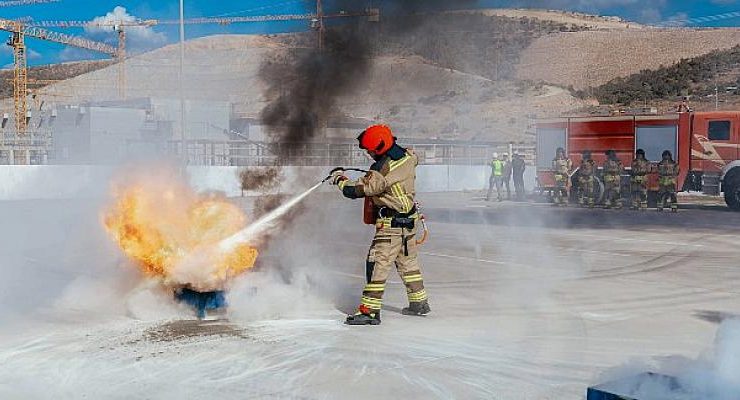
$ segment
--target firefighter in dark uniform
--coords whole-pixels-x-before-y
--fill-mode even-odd
[[[382,125],[374,125],[365,130],[358,138],[360,147],[373,157],[375,162],[365,176],[355,181],[348,179],[341,170],[334,172],[332,182],[339,187],[345,197],[352,199],[364,198],[369,199],[376,231],[367,258],[366,266],[367,282],[362,294],[361,301],[356,314],[347,317],[346,323],[350,325],[380,325],[380,312],[387,278],[394,265],[405,285],[409,306],[402,310],[403,315],[427,315],[430,309],[420,267],[416,237],[419,216],[415,202],[415,182],[418,159],[414,153],[396,144],[396,140],[389,127]]]

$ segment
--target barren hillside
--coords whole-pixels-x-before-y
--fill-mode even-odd
[[[548,35],[535,40],[521,55],[516,77],[520,79],[540,81],[565,87],[572,86],[576,89],[581,89],[591,86],[598,86],[618,77],[625,77],[646,69],[653,69],[674,64],[682,59],[696,57],[720,49],[728,49],[740,42],[740,29],[725,29],[703,30],[678,29],[664,30],[651,28],[622,30],[567,32]]]
[[[409,135],[433,138],[477,138],[489,140],[523,140],[531,118],[554,116],[587,106],[589,102],[575,98],[567,91],[556,87],[580,89],[601,84],[643,70],[676,63],[681,59],[731,47],[740,40],[740,30],[662,30],[640,26],[614,18],[538,10],[475,10],[444,15],[416,16],[425,19],[419,26],[413,33],[399,36],[392,33],[403,21],[391,21],[379,27],[365,26],[366,34],[373,35],[372,68],[356,92],[342,99],[341,117],[389,121]],[[186,43],[185,97],[189,99],[231,102],[236,116],[257,118],[266,104],[265,88],[258,75],[262,61],[281,52],[302,52],[314,35],[243,36],[224,35],[197,39]],[[179,98],[177,46],[168,46],[130,59],[126,65],[126,98],[156,97]],[[48,109],[60,104],[73,104],[86,101],[119,99],[118,80],[119,66],[112,66],[52,85],[42,90],[37,103]],[[5,101],[3,110],[12,110],[12,103]]]
[[[45,65],[32,67],[28,69],[29,88],[44,86],[54,81],[60,81],[91,72],[111,65],[113,61],[104,60],[106,61],[89,61],[73,62],[51,65]],[[14,71],[11,69],[0,70],[0,98],[5,98],[13,95],[13,89],[12,82]]]
[[[490,16],[495,16],[519,19],[523,18],[544,21],[549,21],[565,25],[582,27],[590,30],[597,29],[642,29],[642,25],[615,17],[589,15],[581,13],[552,10],[522,9],[488,9],[484,10],[472,10],[458,11],[454,13],[476,14]]]
[[[450,68],[445,68],[418,56],[382,56],[375,59],[371,71],[357,92],[341,100],[343,115],[362,119],[387,121],[409,136],[435,138],[478,138],[484,140],[524,140],[528,119],[535,114],[557,115],[584,103],[558,88],[538,87],[505,81],[497,82],[481,76]],[[263,85],[257,75],[262,60],[276,52],[303,50],[285,46],[274,38],[237,35],[204,37],[188,42],[186,47],[185,96],[189,99],[231,102],[236,115],[256,118],[266,104]],[[156,97],[175,98],[179,97],[177,45],[167,47],[132,58],[126,62],[127,98]],[[118,99],[118,65],[109,67],[48,86],[39,93],[46,110],[61,104],[72,104],[86,101]],[[8,99],[2,105],[7,111],[12,105]]]

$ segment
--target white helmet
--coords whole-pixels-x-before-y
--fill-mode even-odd
[[[497,152],[494,152],[493,154],[493,158],[497,159],[499,156]]]

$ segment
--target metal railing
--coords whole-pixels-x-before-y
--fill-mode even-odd
[[[186,141],[184,145],[182,141],[165,141],[135,139],[127,141],[126,159],[138,159],[163,156],[182,159],[186,158],[188,165],[219,166],[340,166],[366,165],[372,162],[365,153],[357,147],[356,141],[331,141],[294,144],[259,142],[241,140],[223,141]],[[489,165],[493,153],[505,154],[512,149],[520,153],[530,165],[534,162],[534,145],[524,144],[511,145],[507,143],[450,141],[409,140],[399,144],[413,150],[419,158],[420,165]],[[0,134],[0,164],[54,164],[56,160],[66,160],[66,154],[56,154],[50,135],[43,133],[35,133],[20,137],[13,134]],[[121,152],[111,156],[111,160],[120,158]]]
[[[229,166],[265,166],[288,165],[295,166],[364,165],[370,162],[365,152],[359,149],[356,143],[309,143],[295,144],[235,141],[216,142],[210,141],[188,141],[186,147],[188,165]],[[405,147],[412,148],[419,158],[420,164],[429,165],[489,165],[493,152],[503,153],[509,152],[509,144],[496,143],[478,144],[459,142],[425,142],[418,141],[410,143],[399,143]],[[515,145],[514,149],[523,155],[529,165],[534,161],[534,145]],[[169,156],[182,157],[184,144],[180,141],[169,141],[167,147]]]

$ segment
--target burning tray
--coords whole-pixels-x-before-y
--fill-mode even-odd
[[[174,296],[177,301],[188,305],[193,308],[198,319],[205,319],[208,311],[223,311],[227,306],[224,291],[218,291],[200,292],[186,288],[175,289]]]

